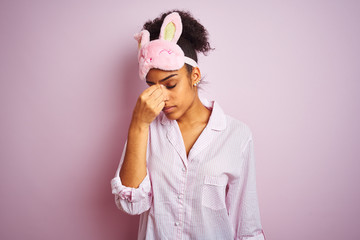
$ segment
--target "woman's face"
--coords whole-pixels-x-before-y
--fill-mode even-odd
[[[166,115],[168,119],[175,120],[179,119],[191,106],[194,101],[197,95],[196,88],[192,86],[194,82],[201,78],[200,73],[198,68],[194,68],[193,72],[190,75],[188,72],[185,65],[181,69],[174,71],[165,71],[157,69],[152,69],[147,73],[146,81],[149,86],[156,84],[161,84],[165,86],[164,90],[167,98],[163,111]]]

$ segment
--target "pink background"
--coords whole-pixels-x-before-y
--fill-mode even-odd
[[[147,86],[138,79],[136,58],[137,46],[132,37],[146,20],[156,17],[163,11],[175,8],[189,9],[209,31],[211,43],[217,49],[205,57],[200,55],[201,70],[209,82],[204,94],[210,99],[216,99],[227,113],[247,123],[254,133],[258,192],[262,224],[268,240],[341,239],[359,239],[360,191],[359,185],[360,136],[360,46],[360,3],[356,1],[333,0],[327,1],[226,1],[223,5],[206,1],[180,1],[177,5],[170,1],[0,1],[0,102],[1,106],[0,163],[0,239],[133,239],[137,236],[138,216],[125,215],[116,208],[110,188],[110,181],[114,174],[120,157],[135,100]]]

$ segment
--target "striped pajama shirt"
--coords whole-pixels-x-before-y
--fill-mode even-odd
[[[212,111],[207,125],[187,155],[181,133],[176,120],[169,120],[162,111],[150,125],[147,149],[147,174],[138,188],[132,188],[122,185],[119,173],[125,154],[126,142],[115,177],[111,181],[112,192],[115,196],[115,202],[118,208],[132,215],[141,214],[138,235],[138,239],[222,239],[265,240],[265,235],[261,225],[256,184],[256,178],[253,137],[250,128],[244,123],[225,114],[217,102],[203,99],[203,104]]]

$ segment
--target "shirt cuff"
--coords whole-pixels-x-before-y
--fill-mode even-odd
[[[248,237],[244,237],[240,239],[242,240],[266,240],[266,238],[263,230],[261,230],[256,236]]]
[[[117,195],[122,199],[124,199],[130,202],[137,202],[143,199],[151,194],[151,186],[149,178],[148,173],[140,184],[138,188],[127,187],[123,185],[119,176],[113,178],[111,181],[112,194]]]

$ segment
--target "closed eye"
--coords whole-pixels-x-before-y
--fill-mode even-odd
[[[176,84],[172,86],[166,86],[167,89],[171,89],[175,87],[177,84]]]

